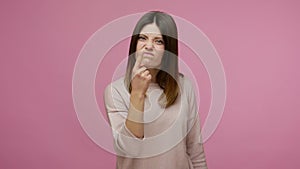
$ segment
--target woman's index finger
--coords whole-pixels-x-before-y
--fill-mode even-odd
[[[138,68],[137,69],[141,67],[141,62],[143,58],[143,56],[137,56],[136,62],[135,63],[134,68]]]

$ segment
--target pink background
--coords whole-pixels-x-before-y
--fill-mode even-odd
[[[10,169],[25,168],[35,169],[40,168],[83,169],[115,168],[115,156],[97,146],[86,134],[82,129],[78,120],[73,106],[72,95],[72,77],[75,63],[81,49],[88,38],[97,30],[110,21],[129,14],[159,9],[187,19],[198,27],[208,36],[215,46],[222,60],[227,78],[227,101],[223,117],[216,131],[204,145],[209,169],[280,169],[284,168],[295,169],[300,168],[300,148],[299,115],[300,78],[297,66],[300,62],[299,55],[300,31],[300,3],[294,0],[246,1],[233,0],[221,1],[181,1],[177,0],[149,1],[83,1],[0,1],[0,16],[1,20],[0,35],[1,56],[0,65],[1,80],[0,97],[1,104],[0,111],[0,168]],[[202,101],[200,107],[201,121],[204,121],[209,107],[209,85],[207,76],[204,69],[200,67],[198,77],[203,79],[203,85],[200,89]],[[96,89],[99,106],[103,108],[101,92],[107,82],[101,83],[100,73],[96,81]],[[126,50],[126,43],[119,48]],[[116,50],[112,50],[108,55],[113,55]],[[182,52],[188,54],[188,49]],[[192,69],[197,70],[194,64]]]

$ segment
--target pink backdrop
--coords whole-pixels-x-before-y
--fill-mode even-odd
[[[24,168],[33,169],[38,168],[83,169],[115,168],[115,156],[97,146],[86,134],[82,129],[78,120],[73,106],[72,95],[72,77],[75,63],[81,49],[88,38],[97,30],[110,21],[129,14],[159,9],[187,19],[201,29],[212,41],[221,57],[227,80],[227,100],[223,117],[216,131],[204,145],[209,169],[284,169],[300,169],[300,138],[299,125],[300,113],[299,109],[300,83],[299,71],[296,65],[300,63],[299,55],[300,33],[300,3],[292,0],[256,1],[241,1],[237,0],[217,1],[181,1],[177,0],[169,1],[89,1],[49,1],[0,1],[0,8],[1,25],[0,30],[1,55],[0,66],[1,81],[0,96],[1,105],[0,110],[0,168],[11,169]],[[209,107],[209,79],[205,73],[198,73],[198,77],[203,79],[203,85],[200,90],[202,100],[200,108],[202,122],[205,118]],[[100,108],[103,107],[101,92],[107,82],[101,84],[101,74],[96,79],[96,90]],[[126,42],[115,47],[126,50]],[[117,50],[113,50],[107,55],[114,55]],[[201,67],[199,72],[206,72]]]

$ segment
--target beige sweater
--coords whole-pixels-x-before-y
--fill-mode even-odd
[[[197,105],[192,84],[186,77],[179,77],[180,94],[174,104],[167,108],[161,107],[158,103],[158,99],[163,91],[156,83],[151,83],[147,91],[147,96],[145,101],[144,114],[144,138],[140,139],[136,138],[125,125],[125,122],[130,102],[130,95],[125,87],[124,78],[121,78],[111,84],[106,88],[104,97],[106,108],[112,129],[114,138],[114,148],[117,155],[117,161],[116,168],[119,169],[207,169],[207,166],[203,146],[201,141],[200,128]]]

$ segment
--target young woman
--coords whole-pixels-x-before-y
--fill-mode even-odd
[[[116,169],[207,169],[206,161],[203,146],[201,140],[200,127],[198,115],[198,109],[192,84],[186,77],[178,72],[178,45],[176,24],[171,16],[165,13],[157,11],[152,11],[145,14],[138,22],[133,32],[131,39],[127,68],[126,73],[124,77],[111,83],[106,89],[104,98],[107,112],[112,129],[114,138],[114,147],[117,154]]]

